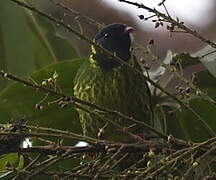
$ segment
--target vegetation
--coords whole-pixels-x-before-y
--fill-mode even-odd
[[[133,69],[148,81],[152,94],[152,104],[154,108],[154,127],[150,127],[145,124],[112,109],[101,107],[91,102],[85,102],[73,96],[73,80],[77,71],[85,59],[80,57],[74,47],[66,40],[56,35],[56,27],[60,27],[90,44],[94,45],[111,56],[116,55],[102,48],[80,30],[74,28],[62,20],[33,5],[29,1],[19,0],[5,0],[0,2],[0,38],[1,42],[0,49],[0,121],[1,125],[0,134],[0,179],[26,180],[35,179],[57,179],[61,180],[72,179],[183,179],[216,179],[215,168],[216,138],[216,125],[215,121],[216,111],[215,95],[216,85],[215,81],[216,73],[215,51],[216,45],[213,41],[207,39],[186,25],[180,19],[171,17],[168,12],[164,0],[159,5],[165,7],[166,13],[162,13],[143,4],[122,0],[118,1],[152,12],[152,16],[148,17],[138,14],[139,21],[149,20],[155,22],[155,28],[166,28],[171,34],[177,32],[188,33],[206,44],[205,48],[194,54],[187,52],[176,54],[168,51],[165,59],[156,56],[150,49],[154,44],[153,40],[144,47],[137,44],[135,48],[140,50],[144,56],[161,65],[155,72],[150,71],[146,64],[142,62],[144,74],[137,69]],[[148,140],[136,137],[134,143],[119,143],[83,136],[76,108],[81,108],[83,104],[99,115],[106,113],[133,121],[153,132],[155,136]],[[48,0],[60,9],[65,9],[74,18],[78,21],[84,18],[99,28],[104,25],[71,9],[58,1]],[[140,159],[125,169],[118,168],[120,164],[138,153],[143,155]],[[128,134],[128,127],[117,127]],[[76,146],[82,141],[89,143],[85,146]]]

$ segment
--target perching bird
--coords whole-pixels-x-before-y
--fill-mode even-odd
[[[146,81],[143,76],[137,73],[131,68],[126,65],[119,62],[113,57],[117,56],[135,68],[140,69],[138,64],[131,54],[131,39],[130,34],[134,29],[124,24],[110,24],[101,29],[95,36],[95,42],[103,48],[111,52],[115,56],[111,56],[107,53],[103,52],[100,48],[92,46],[91,49],[91,54],[78,71],[74,81],[74,95],[81,99],[106,108],[120,112],[139,121],[143,121],[152,126],[151,117],[150,96]],[[132,137],[122,130],[126,129],[134,134],[137,134],[146,136],[147,130],[142,126],[132,121],[107,113],[102,113],[86,105],[84,106],[89,111],[95,113],[90,113],[80,109],[78,111],[80,116],[80,120],[84,135],[96,138],[106,139],[106,140],[122,142],[129,142],[134,141]],[[108,119],[118,124],[123,128],[117,127],[108,121],[106,120]],[[94,114],[97,113],[100,117]]]

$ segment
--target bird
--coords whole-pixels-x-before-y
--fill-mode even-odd
[[[105,26],[97,32],[94,38],[95,45],[91,45],[91,51],[88,59],[84,61],[84,62],[79,69],[74,80],[74,96],[84,101],[86,101],[96,105],[125,115],[128,117],[132,117],[140,122],[144,122],[153,127],[152,117],[151,98],[148,85],[144,77],[139,73],[135,72],[134,67],[140,71],[142,71],[136,59],[131,50],[132,42],[131,34],[135,29],[122,23],[114,23]],[[145,137],[149,130],[132,121],[115,115],[111,113],[103,113],[89,106],[81,104],[82,108],[78,108],[78,111],[81,125],[85,136],[116,142],[120,142],[125,143],[134,141],[134,137],[131,134],[139,135],[141,137]],[[111,53],[104,52],[103,49],[107,50]],[[116,128],[115,123],[121,126]],[[121,58],[121,62],[117,61]]]

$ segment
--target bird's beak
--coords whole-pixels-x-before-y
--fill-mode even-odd
[[[123,32],[123,34],[128,34],[134,31],[134,28],[128,26],[126,27],[125,28]]]

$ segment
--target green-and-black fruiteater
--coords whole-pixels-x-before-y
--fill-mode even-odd
[[[78,71],[75,80],[74,92],[75,96],[81,99],[109,109],[115,110],[140,121],[143,121],[151,126],[151,112],[149,106],[149,96],[147,84],[143,76],[137,73],[131,68],[126,65],[119,63],[114,57],[107,54],[99,48],[92,46],[91,49],[91,54],[88,61],[85,61]],[[100,130],[103,129],[102,136],[99,138],[114,141],[125,142],[129,142],[133,139],[123,131],[109,123],[104,119],[109,119],[125,128],[130,126],[129,130],[134,134],[148,134],[142,126],[138,125],[132,121],[126,120],[110,114],[102,114],[87,106],[83,106],[90,111],[94,111],[94,113],[98,113],[102,119],[95,115],[79,109],[80,120],[83,130],[84,135],[97,138]],[[112,53],[131,65],[136,66],[135,68],[140,69],[139,65],[131,55],[131,41],[130,34],[133,29],[123,24],[110,24],[101,29],[95,36],[95,42],[105,49],[109,50]]]

